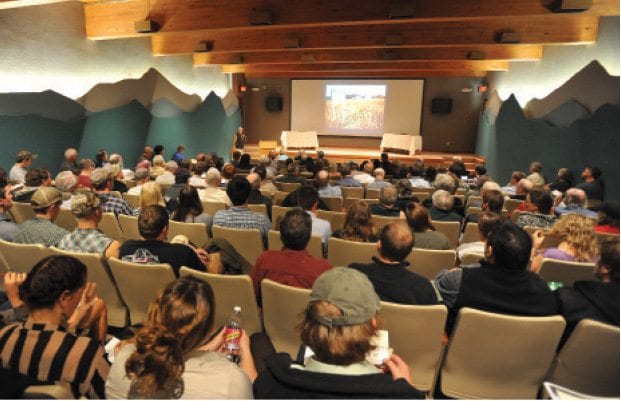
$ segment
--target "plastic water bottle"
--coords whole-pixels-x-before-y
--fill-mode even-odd
[[[235,306],[227,324],[224,335],[224,348],[228,360],[235,363],[239,363],[240,357],[240,340],[242,327],[241,308],[240,306]]]

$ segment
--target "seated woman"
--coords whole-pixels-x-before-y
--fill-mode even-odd
[[[148,206],[154,205],[167,206],[162,195],[161,188],[159,184],[153,181],[149,181],[142,186],[140,193],[140,203],[141,205],[139,210],[144,208]]]
[[[396,182],[397,195],[397,199],[395,204],[401,211],[405,211],[408,204],[412,202],[419,202],[419,199],[413,195],[413,189],[411,181],[408,179],[402,179]]]
[[[449,249],[449,243],[448,238],[445,234],[435,231],[435,227],[433,226],[428,212],[426,208],[417,203],[411,202],[413,203],[408,204],[405,213],[408,224],[414,235],[414,247],[417,248],[437,250],[445,250]]]
[[[230,362],[222,351],[225,330],[220,331],[211,341],[208,336],[214,317],[214,296],[210,284],[188,275],[169,283],[149,306],[148,317],[144,325],[129,342],[122,342],[115,351],[115,356],[106,385],[106,394],[108,399],[149,398],[215,399],[252,399],[252,382],[256,375],[248,337],[243,330],[240,341],[240,366]]]
[[[87,267],[74,257],[62,256],[50,256],[37,263],[21,284],[17,295],[18,282],[14,280],[7,290],[12,306],[17,309],[26,308],[29,312],[26,322],[9,324],[0,330],[0,354],[2,395],[17,395],[29,385],[40,384],[58,384],[68,389],[76,397],[105,398],[104,385],[109,369],[101,343],[105,338],[107,326],[107,316],[104,302],[97,297],[95,284],[87,282]],[[76,330],[88,329],[92,337],[77,335]]]
[[[480,215],[479,214],[478,225],[478,229],[479,241],[473,242],[463,243],[456,249],[458,258],[459,260],[463,260],[464,255],[471,253],[484,255],[487,238],[493,227],[498,223],[504,219],[503,216],[493,212],[487,211]]]
[[[615,201],[607,201],[602,204],[598,213],[598,222],[595,228],[595,232],[614,234],[620,234],[619,221],[619,202]]]
[[[212,216],[203,213],[203,207],[199,197],[197,189],[188,185],[187,185],[179,192],[178,202],[178,206],[172,215],[172,220],[181,222],[192,223],[203,223],[208,227],[212,227]]]
[[[367,360],[367,354],[375,348],[371,342],[381,324],[377,314],[380,307],[380,301],[371,283],[364,274],[350,268],[336,267],[323,273],[314,283],[300,328],[302,342],[315,354],[304,360],[304,365],[293,363],[288,353],[277,353],[266,358],[267,369],[262,371],[254,384],[254,394],[256,399],[284,398],[295,399],[326,398],[330,399],[341,398],[424,398],[424,394],[412,386],[408,365],[395,354],[383,360],[383,370]]]
[[[532,236],[533,240],[531,271],[538,273],[541,268],[541,263],[543,258],[549,258],[572,262],[586,262],[595,263],[599,255],[598,246],[594,230],[594,223],[592,219],[576,213],[571,213],[564,216],[556,222],[551,231],[547,234],[540,230],[535,231]],[[544,240],[546,236],[551,237],[560,241],[557,247],[542,249]]]
[[[378,242],[378,234],[371,221],[371,216],[370,209],[367,203],[362,201],[358,201],[350,205],[347,210],[343,229],[335,231],[332,235],[333,237],[356,242]]]

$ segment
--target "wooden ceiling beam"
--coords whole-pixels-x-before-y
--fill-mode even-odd
[[[253,72],[245,74],[246,79],[261,78],[409,78],[413,79],[418,78],[447,77],[468,77],[483,78],[487,76],[487,71],[468,71],[464,70],[442,71],[429,71],[419,70],[417,71],[324,71],[302,72]]]
[[[390,2],[373,0],[297,0],[293,3],[289,0],[236,0],[220,1],[188,0],[128,0],[124,1],[112,0],[95,1],[83,0],[87,37],[93,39],[126,38],[140,36],[134,30],[134,22],[150,18],[161,26],[160,33],[202,30],[208,31],[227,30],[264,30],[284,28],[379,24],[400,24],[413,22],[440,21],[480,20],[513,17],[552,16],[552,12],[539,0],[479,0],[475,1],[435,0],[413,0],[414,18],[398,19],[388,19]],[[619,15],[619,2],[615,0],[593,0],[592,6],[580,15],[601,16]],[[252,9],[271,11],[273,25],[250,26],[249,17]]]
[[[221,53],[201,52],[193,54],[193,66],[201,66],[213,64],[229,64],[241,62],[243,64],[273,64],[318,63],[382,62],[392,62],[396,60],[417,60],[438,61],[447,60],[460,61],[467,60],[470,53],[474,51],[484,53],[485,60],[501,60],[510,61],[527,60],[531,61],[541,59],[542,53],[542,46],[536,45],[486,45],[482,46],[471,46],[436,48],[382,49],[349,49],[327,50],[313,50],[302,52],[281,50],[283,51],[241,53],[237,54],[231,53]]]
[[[156,35],[151,37],[152,53],[156,55],[189,54],[200,47],[200,42],[208,42],[212,52],[247,52],[282,51],[285,47],[285,42],[291,38],[299,40],[299,50],[341,48],[386,48],[390,47],[405,48],[459,46],[471,46],[493,44],[499,31],[514,31],[521,34],[521,44],[550,44],[593,43],[597,38],[598,16],[557,15],[553,17],[516,17],[478,21],[427,22],[393,25],[366,25],[295,29],[288,28],[263,31],[233,31],[206,33],[198,31],[194,32]],[[387,38],[396,36],[403,44],[387,47]]]
[[[508,71],[509,67],[509,62],[505,61],[442,61],[438,62],[422,61],[396,61],[388,63],[336,63],[314,64],[277,64],[245,65],[241,64],[235,65],[227,64],[220,66],[223,73],[278,72],[301,72],[324,71],[392,71],[405,70],[409,71],[420,70],[462,70],[485,71]]]

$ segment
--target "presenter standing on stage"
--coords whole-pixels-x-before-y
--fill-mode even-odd
[[[236,136],[235,137],[235,148],[241,150],[243,150],[246,142],[247,137],[244,133],[244,128],[242,127],[238,127]]]

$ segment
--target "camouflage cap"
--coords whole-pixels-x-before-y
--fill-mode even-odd
[[[101,202],[98,196],[92,192],[88,191],[80,191],[73,195],[71,199],[71,211],[74,216],[78,218],[86,217],[90,215],[96,211],[100,206]]]
[[[35,208],[42,208],[51,206],[62,201],[62,193],[57,189],[53,187],[39,187],[32,196],[30,201],[31,205]]]
[[[91,172],[90,177],[91,182],[93,185],[98,186],[104,182],[111,178],[112,174],[111,173],[108,169],[104,168],[96,168]]]
[[[35,154],[32,154],[30,151],[22,150],[18,152],[16,156],[16,161],[19,162],[26,160],[32,160],[37,158],[39,156]]]

